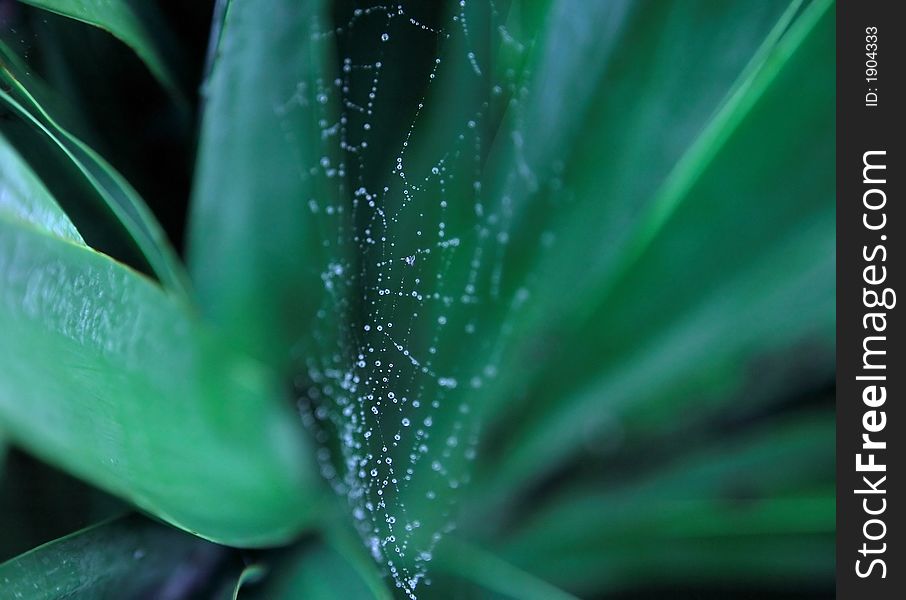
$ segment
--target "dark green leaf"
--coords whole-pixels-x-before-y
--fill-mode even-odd
[[[127,508],[119,500],[32,457],[20,450],[9,446],[0,473],[0,529],[4,534],[0,539],[0,563],[8,560],[42,544],[125,512]]]
[[[264,10],[254,2],[240,1],[229,3],[222,31],[217,31],[211,73],[203,91],[206,98],[190,224],[189,266],[202,308],[213,320],[233,332],[240,344],[271,363],[285,368],[293,348],[298,359],[312,352],[309,333],[326,293],[321,270],[327,237],[319,228],[325,225],[311,216],[311,203],[328,205],[336,187],[324,186],[320,177],[304,166],[318,163],[322,156],[316,83],[325,68],[324,46],[311,42],[323,20],[323,3],[319,0],[277,0]]]
[[[479,548],[460,542],[450,542],[443,547],[443,552],[437,556],[437,571],[454,574],[467,581],[480,584],[486,593],[493,592],[495,598],[509,598],[515,600],[575,600],[575,597],[524,571],[508,563],[501,558]],[[437,597],[444,597],[442,591]]]
[[[83,599],[87,600],[180,597],[199,585],[194,569],[204,569],[223,552],[222,548],[138,516],[129,516],[88,528],[44,545],[0,565],[0,586],[4,598],[30,600]]]
[[[180,93],[177,84],[160,51],[155,45],[145,26],[128,0],[21,0],[24,2],[89,24],[104,29],[133,49],[159,81],[172,93],[179,97]]]
[[[98,198],[119,220],[132,237],[157,275],[168,289],[179,295],[187,295],[185,276],[180,262],[156,219],[129,183],[101,157],[89,147],[62,127],[41,105],[17,77],[7,68],[0,63],[0,81],[10,86],[10,92],[0,90],[0,99],[39,132],[53,142],[78,169],[96,191]]]
[[[252,599],[273,600],[293,600],[303,598],[307,600],[331,600],[337,598],[391,600],[393,596],[382,580],[373,561],[366,555],[356,539],[351,541],[355,544],[349,546],[349,539],[338,543],[334,540],[322,542],[310,542],[277,564],[278,568],[268,579],[260,590],[251,590],[247,596]],[[239,599],[245,598],[247,594],[240,592]]]
[[[833,437],[834,418],[808,414],[781,423],[772,422],[751,434],[733,435],[659,469],[626,482],[575,485],[555,495],[520,523],[516,531],[508,534],[501,553],[519,565],[560,582],[594,590],[653,583],[655,571],[661,580],[720,581],[732,576],[755,582],[762,578],[793,579],[833,571],[833,545],[827,543],[835,529]],[[776,551],[786,560],[795,552],[794,537],[812,551],[779,568],[780,560],[766,560]],[[689,558],[681,556],[687,550],[693,553]]]

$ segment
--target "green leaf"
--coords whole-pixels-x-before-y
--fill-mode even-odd
[[[11,442],[7,440],[9,446],[5,464],[0,471],[0,529],[4,534],[0,538],[0,563],[10,559],[49,541],[118,515],[122,515],[127,509],[124,503],[83,481],[73,478],[45,463],[12,448]]]
[[[107,31],[131,48],[139,56],[162,85],[178,98],[182,98],[182,94],[161,52],[155,45],[152,38],[133,7],[128,0],[21,0],[26,3],[58,14],[78,20]]]
[[[323,48],[312,41],[323,17],[321,0],[276,0],[266,10],[247,0],[230,2],[221,31],[215,30],[212,72],[203,90],[206,98],[190,220],[188,254],[191,274],[203,311],[216,322],[231,330],[240,344],[274,365],[286,367],[292,347],[297,356],[309,356],[314,350],[297,346],[301,338],[308,340],[313,321],[326,296],[320,265],[328,264],[322,257],[327,250],[322,227],[335,228],[342,215],[321,220],[312,217],[312,204],[328,205],[337,185],[324,186],[323,175],[312,174],[304,165],[317,164],[323,155],[321,148],[316,78],[321,77],[327,63]]]
[[[85,244],[74,226],[36,175],[4,137],[0,133],[0,210],[13,217],[27,221],[61,238],[79,244]]]
[[[366,583],[358,577],[348,564],[338,554],[327,547],[322,546],[303,552],[298,558],[296,564],[284,579],[275,588],[270,597],[276,600],[302,598],[309,598],[313,600],[326,600],[334,598],[370,598],[388,600],[391,596],[387,593],[375,595]]]
[[[0,582],[5,598],[34,600],[127,598],[150,597],[168,597],[186,590],[199,583],[192,576],[193,562],[200,568],[223,552],[222,548],[138,516],[127,516],[91,527],[43,545],[0,565]]]
[[[508,547],[519,554],[528,547],[556,543],[568,544],[573,537],[604,536],[619,539],[636,535],[663,537],[710,530],[709,535],[736,535],[756,533],[737,528],[711,527],[722,515],[701,510],[700,515],[713,520],[709,522],[676,519],[662,511],[683,502],[714,503],[713,509],[738,509],[743,516],[763,499],[794,497],[803,490],[826,489],[834,477],[834,459],[828,451],[834,443],[834,419],[828,415],[808,413],[777,422],[772,420],[750,432],[733,432],[656,467],[653,472],[644,470],[616,481],[574,484],[557,492],[523,520],[516,532],[508,535]],[[770,527],[770,533],[799,532],[826,532],[833,529],[833,515],[814,513],[800,516],[798,524],[764,522],[758,525]]]
[[[85,244],[147,273],[154,272],[132,236],[119,218],[98,195],[97,190],[75,163],[66,155],[52,139],[35,128],[32,121],[15,117],[16,112],[5,112],[9,118],[0,121],[0,131],[6,138],[9,144],[40,180],[68,218],[76,227]],[[94,144],[100,143],[86,124],[84,113],[77,112],[71,104],[65,101],[57,89],[51,87],[0,39],[0,62],[53,118],[62,127],[82,140],[90,140]],[[6,90],[14,93],[14,88],[7,86]]]
[[[104,256],[0,215],[0,352],[5,358],[0,368],[0,425],[11,439],[38,456],[185,529],[212,540],[238,545],[271,544],[289,539],[314,518],[318,490],[300,432],[272,375],[202,328],[180,302],[143,277]]]
[[[679,428],[695,415],[706,418],[741,389],[756,358],[791,354],[806,344],[817,348],[799,358],[798,371],[806,373],[833,365],[834,241],[833,182],[823,175],[833,168],[833,106],[822,100],[833,94],[833,67],[825,59],[833,50],[830,2],[814,2],[787,28],[789,17],[785,14],[721,107],[634,215],[624,217],[631,226],[607,241],[617,249],[595,277],[555,305],[546,296],[571,286],[555,269],[570,270],[550,263],[537,308],[551,307],[547,324],[532,326],[536,336],[550,336],[545,349],[529,338],[499,386],[510,384],[526,390],[526,401],[506,405],[507,441],[500,447],[501,464],[489,464],[485,478],[500,490],[514,490],[578,452],[587,439],[586,433],[615,422],[626,437],[665,427]],[[585,157],[572,174],[577,198],[605,197],[611,189],[597,162]],[[527,377],[515,365],[537,359],[540,350],[545,366]],[[606,129],[585,132],[589,140],[607,138]],[[793,132],[780,143],[764,131]],[[577,256],[552,252],[556,260],[569,262]],[[792,99],[786,92],[791,84],[800,91]],[[579,248],[570,239],[563,251]],[[588,239],[566,227],[562,232]]]
[[[480,584],[486,593],[493,592],[496,597],[517,600],[575,600],[575,597],[555,587],[533,575],[514,566],[499,557],[472,545],[459,542],[450,542],[443,546],[443,552],[439,553],[437,559],[437,571],[454,574],[465,580]]]
[[[331,600],[335,598],[346,598],[382,600],[391,600],[393,596],[382,580],[373,562],[368,556],[359,557],[364,551],[356,539],[351,547],[346,541],[339,545],[332,541],[311,541],[279,563],[278,568],[262,589],[250,591],[248,595],[240,591],[239,598],[258,598],[269,600],[293,600],[300,598],[315,600]]]
[[[323,535],[324,547],[353,570],[355,577],[368,591],[368,597],[372,597],[376,600],[389,600],[392,596],[387,587],[384,579],[373,559],[366,551],[359,538],[346,519],[336,519]]]
[[[217,595],[217,600],[238,600],[243,586],[256,583],[267,575],[267,568],[261,564],[254,563],[244,567],[234,578],[224,583]]]
[[[834,423],[832,415],[805,414],[785,421],[769,423],[748,434],[730,434],[664,466],[660,466],[652,473],[640,472],[633,480],[594,484],[574,484],[545,501],[506,535],[499,552],[520,566],[564,584],[571,583],[579,589],[599,590],[664,581],[692,580],[717,582],[733,577],[748,581],[794,579],[833,572],[835,516],[833,443]],[[789,560],[798,546],[794,540],[811,549],[807,556],[794,557],[790,563],[778,567],[779,560],[765,560],[775,552]]]
[[[0,63],[0,82],[9,85],[9,91],[0,90],[0,99],[62,151],[96,191],[98,199],[114,214],[131,236],[156,274],[168,289],[181,296],[188,296],[186,278],[179,260],[156,219],[130,184],[108,163],[89,147],[64,128],[47,112],[16,75],[4,65]]]

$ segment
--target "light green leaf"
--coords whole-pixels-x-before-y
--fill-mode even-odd
[[[0,352],[5,358],[0,367],[0,425],[12,440],[38,456],[177,525],[209,539],[237,545],[271,544],[289,539],[314,518],[317,487],[298,428],[272,375],[202,329],[177,301],[152,282],[88,248],[75,245],[0,215]]]
[[[131,48],[144,62],[152,73],[169,92],[181,99],[182,94],[160,51],[156,46],[138,15],[128,0],[20,0],[26,3],[58,14],[78,20],[107,31]]]
[[[43,545],[0,565],[0,586],[4,598],[28,600],[57,600],[62,598],[93,600],[147,597],[161,597],[186,587],[186,569],[194,568],[192,563],[205,564],[225,550],[212,544],[139,516],[127,516],[96,525]]]
[[[0,210],[12,216],[29,222],[61,238],[79,244],[85,244],[74,226],[36,175],[4,137],[0,133]]]
[[[191,208],[188,254],[190,270],[201,306],[214,321],[230,329],[244,347],[282,369],[289,363],[290,351],[309,331],[326,294],[320,266],[328,264],[322,258],[326,241],[322,228],[335,228],[342,216],[314,218],[312,206],[328,205],[337,185],[323,186],[323,176],[310,172],[306,166],[330,158],[320,150],[320,113],[316,82],[325,69],[324,44],[313,43],[324,16],[322,0],[276,0],[264,11],[256,2],[237,0],[229,4],[221,32],[216,29],[210,79],[204,85],[205,102],[196,179]],[[294,347],[297,357],[311,354],[311,347]]]

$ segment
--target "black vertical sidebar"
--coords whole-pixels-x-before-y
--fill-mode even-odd
[[[896,292],[904,292],[903,239],[906,235],[903,135],[903,112],[906,108],[903,79],[906,74],[906,22],[902,2],[885,0],[838,0],[836,9],[837,71],[837,434],[837,596],[845,600],[906,598],[906,535],[904,531],[903,464],[906,447],[906,412],[902,407],[906,385],[906,362],[904,358],[904,307],[900,307]]]

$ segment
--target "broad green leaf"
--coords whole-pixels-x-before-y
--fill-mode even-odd
[[[147,30],[129,0],[20,0],[26,3],[61,15],[75,19],[105,30],[126,44],[141,58],[161,84],[177,97],[182,98],[177,84],[160,51],[155,45]]]
[[[212,540],[238,545],[270,544],[289,539],[314,518],[318,489],[299,430],[272,375],[202,328],[179,302],[152,282],[89,248],[78,246],[0,215],[0,352],[5,358],[0,368],[0,425],[12,440],[38,456],[185,529]]]
[[[5,138],[0,133],[0,210],[12,216],[29,222],[61,238],[79,244],[85,244],[72,223],[53,198],[48,190]]]
[[[179,597],[192,592],[200,583],[193,570],[209,569],[225,549],[139,516],[126,516],[91,527],[43,545],[0,565],[0,586],[4,598],[28,600],[57,600],[62,598],[93,600],[128,598]]]
[[[60,125],[41,105],[12,71],[0,63],[0,80],[9,86],[9,91],[0,90],[0,100],[36,129],[38,133],[47,137],[77,168],[96,191],[98,198],[116,217],[131,236],[160,280],[170,291],[183,296],[187,295],[185,275],[179,259],[153,215],[130,184],[108,163],[89,147]]]
[[[312,351],[309,332],[327,295],[323,276],[333,277],[323,256],[331,237],[323,233],[335,229],[346,215],[315,215],[318,206],[328,206],[337,186],[324,186],[324,168],[310,171],[307,165],[331,164],[331,152],[323,150],[318,120],[326,115],[316,87],[325,70],[324,44],[317,45],[319,27],[323,27],[324,3],[320,0],[275,0],[264,11],[258,3],[247,0],[230,1],[222,28],[214,32],[211,73],[204,86],[205,101],[195,186],[192,200],[188,250],[190,271],[202,309],[210,318],[232,331],[239,343],[272,364],[286,368],[293,348],[297,356],[308,358]]]

